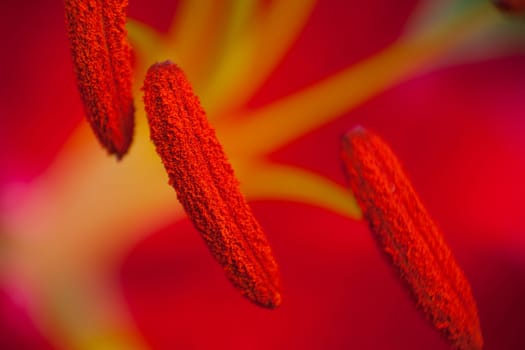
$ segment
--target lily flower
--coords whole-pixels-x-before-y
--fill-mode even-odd
[[[394,150],[425,205],[435,219],[470,284],[478,309],[485,349],[524,349],[525,271],[522,207],[525,169],[523,84],[525,80],[524,29],[521,17],[504,14],[488,1],[398,1],[317,1],[133,1],[129,3],[127,30],[134,57],[132,94],[136,113],[133,142],[120,162],[107,155],[95,139],[78,96],[61,3],[46,1],[0,5],[7,42],[3,62],[0,194],[1,348],[12,349],[348,349],[447,349],[451,347],[420,314],[378,250],[356,199],[346,185],[340,159],[341,137],[359,123],[381,135]],[[141,89],[149,66],[171,59],[184,70],[239,181],[240,189],[269,240],[281,271],[283,304],[271,312],[247,302],[233,289],[205,247],[168,184],[168,178],[151,139]]]

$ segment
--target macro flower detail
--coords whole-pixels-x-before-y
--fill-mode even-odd
[[[455,260],[442,235],[430,217],[403,171],[400,163],[389,147],[376,135],[358,126],[344,136],[342,157],[350,186],[360,205],[377,242],[410,290],[417,301],[417,305],[438,330],[447,338],[455,349],[468,350],[481,349],[483,344],[477,309],[469,283]]]
[[[201,234],[215,259],[220,263],[230,281],[246,297],[258,305],[270,308],[277,307],[281,301],[278,268],[266,238],[239,189],[239,184],[219,142],[207,120],[199,101],[185,75],[179,67],[169,62],[154,65],[149,69],[144,82],[144,100],[152,139],[168,173],[171,185],[175,188],[178,198],[193,224]]]
[[[0,160],[0,349],[142,350],[207,349],[254,350],[388,349],[425,350],[451,349],[451,345],[415,305],[377,245],[354,195],[350,193],[341,166],[341,136],[353,125],[365,125],[386,140],[399,154],[428,210],[439,216],[439,223],[474,292],[486,349],[525,350],[524,317],[525,220],[520,209],[524,195],[525,157],[522,89],[525,73],[523,24],[519,13],[500,10],[493,1],[400,1],[394,7],[390,1],[206,1],[190,0],[128,1],[126,24],[127,38],[133,49],[132,91],[135,108],[132,146],[122,161],[114,161],[95,139],[75,76],[77,70],[64,24],[64,5],[78,12],[80,6],[100,7],[95,33],[103,15],[114,13],[114,0],[43,1],[0,2],[0,13],[4,14],[2,118]],[[240,185],[240,189],[272,245],[283,284],[283,307],[271,312],[246,301],[223,273],[167,182],[167,173],[152,141],[141,90],[149,66],[169,59],[182,67],[211,124]],[[96,46],[106,55],[102,40],[80,50],[87,55]],[[108,68],[99,81],[105,85],[112,72]],[[74,25],[85,18],[70,13]],[[103,99],[89,100],[96,108]]]
[[[133,135],[134,123],[134,108],[132,96],[132,85],[131,48],[127,41],[127,32],[125,28],[127,0],[65,0],[65,15],[68,35],[78,87],[87,118],[98,139],[110,154],[115,154],[119,159],[123,157],[130,146]]]

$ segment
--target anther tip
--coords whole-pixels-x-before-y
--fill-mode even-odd
[[[277,292],[276,292],[268,298],[262,298],[264,299],[257,298],[256,300],[252,300],[254,303],[262,307],[272,310],[277,308],[281,305],[282,301],[281,293]]]
[[[357,125],[351,129],[348,130],[342,137],[342,143],[345,148],[350,147],[350,146],[354,139],[363,137],[369,133],[368,130],[361,125]]]
[[[155,63],[154,66],[166,66],[177,65],[174,62],[168,59],[169,60],[167,60],[160,62]]]
[[[366,128],[365,128],[361,125],[357,124],[359,125],[357,125],[351,129],[350,129],[344,134],[343,139],[347,139],[352,138],[352,137],[366,134],[368,132]]]
[[[281,305],[282,301],[282,298],[280,293],[276,293],[272,302],[272,303],[269,308],[273,309],[277,308]]]
[[[168,59],[168,60],[163,61],[161,62],[157,62],[150,66],[149,70],[166,69],[174,69],[182,72],[182,68],[179,65]]]
[[[366,128],[365,128],[361,125],[359,124],[354,127],[355,128],[350,129],[350,131],[348,132],[355,133],[362,133],[366,132]]]
[[[117,162],[123,161],[122,160],[125,155],[126,155],[127,151],[127,150],[125,151],[116,151],[112,154],[115,156]]]

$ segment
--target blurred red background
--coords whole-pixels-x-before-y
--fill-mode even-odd
[[[150,349],[348,349],[448,349],[447,345],[421,316],[376,247],[364,223],[311,205],[278,200],[253,201],[251,205],[267,234],[281,267],[284,290],[283,306],[273,311],[260,309],[243,299],[229,284],[186,218],[147,233],[128,253],[114,275],[138,335]],[[525,349],[525,222],[522,203],[525,196],[525,50],[510,46],[493,55],[443,65],[414,75],[272,153],[270,160],[312,170],[340,184],[345,184],[338,156],[340,135],[358,123],[384,137],[398,155],[430,213],[434,217],[470,281],[478,305],[486,349]],[[30,183],[46,169],[79,123],[85,123],[73,73],[60,1],[1,2],[0,8],[2,40],[0,99],[0,187],[4,213],[9,213],[12,183]],[[253,111],[310,85],[383,50],[403,33],[407,22],[422,4],[416,1],[336,1],[318,1],[301,32],[260,89],[242,109]],[[67,349],[49,330],[34,320],[30,309],[12,293],[9,266],[10,247],[8,237],[0,252],[6,258],[0,261],[0,349]],[[130,1],[129,16],[165,33],[179,6],[178,1]],[[0,235],[10,236],[0,221]],[[523,49],[525,40],[517,39]],[[522,22],[516,30],[525,30]]]

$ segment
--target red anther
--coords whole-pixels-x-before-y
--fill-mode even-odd
[[[101,144],[107,149],[110,154],[115,154],[120,160],[127,151],[132,141],[134,123],[134,107],[132,98],[131,79],[132,75],[131,58],[131,50],[126,38],[127,34],[125,27],[127,0],[65,0],[65,15],[74,68],[81,97],[88,120]]]
[[[206,115],[182,70],[170,61],[151,66],[147,73],[144,85],[144,99],[152,140],[169,176],[170,183],[177,192],[177,196],[188,216],[202,236],[212,254],[222,267],[230,281],[249,299],[259,305],[270,308],[278,306],[281,300],[278,268],[265,235],[240,191],[238,182],[220,144],[207,120]]]
[[[396,157],[388,146],[377,136],[361,128],[357,128],[344,135],[342,157],[350,186],[360,205],[371,230],[381,249],[395,268],[415,299],[418,307],[439,331],[447,338],[455,349],[468,350],[481,350],[483,343],[477,309],[469,283],[445,242],[441,233],[423,206]]]

